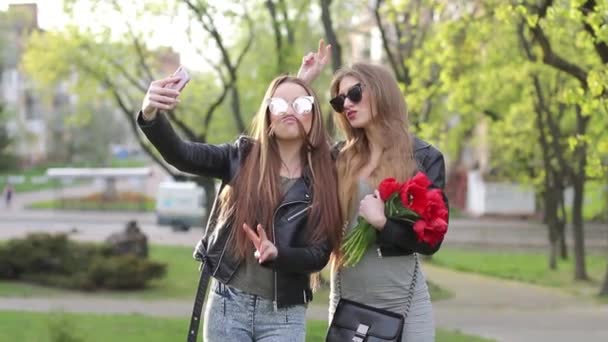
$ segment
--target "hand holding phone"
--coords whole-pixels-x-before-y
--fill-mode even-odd
[[[176,71],[172,74],[172,77],[178,77],[181,79],[175,83],[174,83],[167,85],[168,88],[180,91],[183,89],[190,80],[190,77],[185,68],[181,65],[180,65]]]

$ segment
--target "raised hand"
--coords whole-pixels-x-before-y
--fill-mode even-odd
[[[252,241],[256,250],[254,255],[258,260],[260,264],[270,260],[274,260],[278,255],[278,251],[276,247],[268,238],[266,233],[261,224],[257,224],[257,234],[248,224],[244,223],[242,227],[251,241]]]
[[[308,84],[311,84],[319,75],[322,70],[329,61],[331,57],[331,46],[329,43],[326,47],[324,40],[320,38],[317,52],[310,52],[303,57],[302,64],[296,76]]]
[[[166,78],[154,81],[150,85],[142,103],[142,112],[145,120],[151,120],[155,118],[158,110],[173,110],[179,102],[178,98],[180,91],[172,89],[166,86],[179,81],[181,77],[175,77],[171,76]]]

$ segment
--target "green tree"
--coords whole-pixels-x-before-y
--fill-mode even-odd
[[[378,1],[374,13],[381,31],[387,59],[404,87],[416,133],[437,142],[455,163],[459,162],[462,149],[469,144],[489,144],[491,176],[529,184],[541,195],[548,226],[552,253],[549,264],[553,266],[559,249],[565,255],[564,227],[567,218],[562,190],[570,186],[574,189],[574,202],[570,217],[575,235],[575,278],[585,279],[582,207],[585,183],[589,180],[601,180],[605,178],[598,145],[589,142],[606,139],[606,124],[605,88],[608,83],[605,66],[606,40],[606,4],[593,1],[471,1],[465,6],[451,6],[449,2],[441,0]],[[486,140],[476,140],[475,130],[487,126]]]
[[[14,170],[17,166],[17,159],[12,150],[12,139],[9,134],[6,124],[9,115],[7,111],[5,111],[4,106],[0,102],[0,172],[5,171]]]
[[[502,148],[497,155],[512,157],[502,162],[525,166],[518,173],[529,176],[533,183],[540,187],[545,198],[545,214],[549,217],[550,233],[560,233],[566,216],[563,209],[563,188],[571,185],[575,193],[570,217],[574,234],[575,279],[588,279],[585,264],[583,205],[585,184],[591,177],[589,165],[599,166],[599,160],[593,151],[596,146],[590,143],[588,132],[592,120],[601,125],[606,125],[606,110],[600,105],[604,101],[606,81],[605,72],[606,57],[605,38],[600,35],[601,29],[607,25],[599,13],[605,13],[605,4],[599,5],[592,1],[543,1],[512,4],[503,2],[487,12],[495,25],[490,32],[500,39],[493,48],[480,49],[487,57],[495,55],[495,66],[508,66],[501,74],[494,73],[495,80],[502,86],[509,85],[510,90],[521,90],[507,108],[515,108],[518,112],[503,117],[494,127],[499,129],[493,131],[493,145]],[[525,115],[531,113],[537,113],[536,127],[529,127]],[[509,61],[498,62],[505,51],[515,51],[517,56],[508,55]],[[504,27],[512,32],[509,36],[497,35],[497,28]],[[541,143],[531,150],[529,145],[520,142],[534,140]],[[513,35],[518,37],[514,45],[512,40]],[[494,95],[502,100],[508,98]],[[502,168],[515,171],[513,167]]]
[[[295,46],[315,46],[304,42],[316,41],[320,35],[310,34],[315,31],[306,13],[278,10],[274,23],[280,25],[281,39],[290,45],[277,49],[268,8],[263,2],[240,4],[213,5],[204,1],[184,0],[146,2],[146,5],[126,6],[116,1],[92,1],[85,2],[91,6],[91,12],[111,13],[117,17],[132,17],[160,21],[173,14],[186,15],[187,30],[177,33],[188,40],[201,57],[201,63],[209,66],[208,71],[192,72],[192,80],[184,90],[179,108],[167,114],[179,133],[188,140],[213,143],[229,141],[246,129],[247,123],[258,108],[266,86],[281,67],[296,71],[299,64],[302,48],[296,50]],[[141,27],[126,19],[126,32],[118,38],[114,29],[110,26],[89,30],[74,27],[58,32],[45,32],[32,35],[23,62],[24,69],[44,88],[61,81],[68,83],[82,110],[76,110],[64,119],[87,124],[93,115],[107,116],[109,111],[118,110],[128,122],[128,126],[143,148],[158,164],[175,177],[183,176],[162,160],[139,132],[133,118],[151,81],[164,76],[158,56],[162,53],[161,48],[152,48],[147,43],[147,38],[166,28],[160,27]],[[214,194],[214,183],[209,179],[199,178],[198,182],[202,184],[208,194]],[[278,8],[307,8],[298,2],[298,7],[293,7],[294,1],[276,3]],[[77,1],[67,1],[66,11],[71,14]],[[100,103],[108,107],[106,111],[96,111]],[[213,196],[207,196],[207,206],[211,207]]]
[[[0,98],[0,172],[14,169],[17,165],[17,159],[12,150],[12,140],[8,133],[7,123],[9,118],[9,114]],[[3,51],[0,55],[0,75],[5,65],[5,60],[9,57],[7,54],[10,49],[3,48],[8,44],[6,35],[8,31],[6,13],[0,12],[0,51]]]
[[[568,142],[575,158],[570,162],[558,155],[559,166],[565,171],[574,190],[572,213],[572,222],[574,235],[575,279],[584,280],[588,278],[585,263],[583,204],[585,184],[588,179],[588,168],[590,164],[600,165],[599,160],[591,161],[594,154],[589,152],[595,147],[590,144],[588,132],[592,120],[598,120],[601,115],[605,116],[605,110],[602,106],[608,94],[608,75],[606,68],[608,61],[608,37],[603,33],[608,25],[608,21],[605,14],[608,9],[608,3],[589,0],[584,1],[558,2],[549,0],[536,3],[524,3],[524,7],[517,7],[528,26],[529,34],[540,51],[542,63],[566,75],[576,82],[565,89],[563,104],[571,108],[574,130]],[[572,45],[565,42],[563,37],[569,35],[571,40],[577,42],[576,50],[571,49]],[[552,129],[556,129],[557,125],[553,125]]]

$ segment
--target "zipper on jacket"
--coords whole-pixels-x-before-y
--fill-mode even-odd
[[[273,288],[274,288],[273,295],[274,299],[273,302],[273,306],[274,312],[278,312],[278,299],[277,272],[274,268],[273,271],[273,278],[274,284]],[[280,207],[275,210],[273,217],[272,229],[273,241],[273,242],[278,251],[278,244],[276,240],[275,228],[274,219],[275,221],[276,212]]]
[[[306,212],[306,211],[312,207],[312,205],[310,205],[305,208],[301,210],[287,218],[287,220],[288,222],[299,216],[300,216]]]
[[[275,227],[276,215],[279,209],[285,206],[296,203],[310,203],[305,201],[293,201],[291,202],[283,203],[276,208],[273,214],[272,229],[273,242],[278,251],[278,243],[276,239]],[[278,311],[278,290],[277,271],[273,269],[274,287],[274,291],[273,298],[274,296],[273,304],[274,312]],[[295,213],[298,214],[300,213]],[[289,217],[288,220],[289,222]]]

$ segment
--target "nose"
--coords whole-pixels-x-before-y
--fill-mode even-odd
[[[287,106],[286,114],[293,115],[295,116],[297,113],[296,114],[295,110],[293,106],[293,103],[292,103]]]
[[[355,103],[353,103],[347,96],[344,101],[344,105],[343,105],[345,109],[349,109],[355,105]]]

